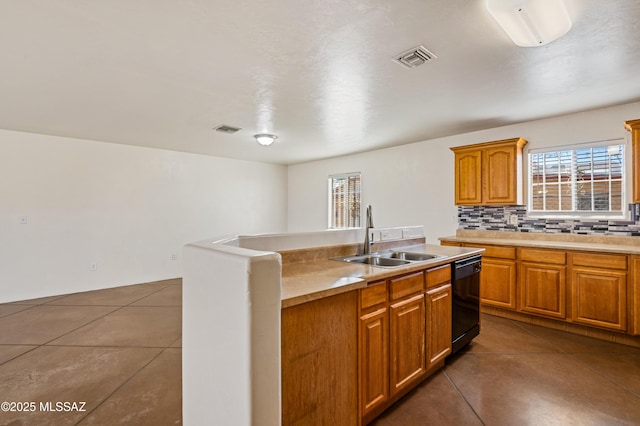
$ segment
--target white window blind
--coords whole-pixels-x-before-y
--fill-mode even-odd
[[[529,153],[529,209],[531,213],[547,213],[554,214],[572,213],[576,214],[620,217],[624,212],[624,143],[620,139],[582,146],[570,147],[542,152]]]
[[[360,173],[347,173],[349,174],[333,175],[329,177],[329,228],[341,228],[360,227],[361,182],[361,177]]]

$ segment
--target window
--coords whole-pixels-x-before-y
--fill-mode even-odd
[[[582,215],[612,217],[621,217],[624,213],[624,143],[621,139],[586,145],[563,148],[541,152],[529,153],[529,209],[531,214],[554,215]]]
[[[347,173],[349,174],[333,175],[329,177],[329,228],[341,228],[360,227],[361,182],[361,178],[360,173]]]

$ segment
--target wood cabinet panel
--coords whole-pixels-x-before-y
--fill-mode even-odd
[[[390,279],[390,293],[392,301],[406,297],[410,295],[420,293],[424,291],[424,286],[425,280],[423,271],[417,273],[401,276],[397,278]]]
[[[520,251],[520,260],[527,262],[532,262],[548,264],[552,264],[565,265],[567,260],[567,255],[565,251],[561,251],[545,249],[521,248]]]
[[[359,357],[360,385],[361,415],[367,415],[387,401],[389,396],[389,364],[388,349],[389,345],[388,312],[386,307],[360,317],[360,338]]]
[[[361,424],[367,424],[445,362],[444,358],[451,352],[451,266],[447,264],[434,268],[389,278],[359,290],[359,390],[360,394],[358,406]],[[430,287],[425,294],[425,283]]]
[[[520,268],[520,311],[563,319],[566,319],[566,267],[543,264],[539,264],[523,263]]]
[[[516,154],[516,145],[511,146],[502,146],[491,148],[487,148],[483,153],[483,202],[487,204],[500,204],[505,205],[517,203],[517,190],[516,163],[517,159]]]
[[[390,306],[390,392],[392,396],[403,390],[425,374],[425,352],[426,347],[425,336],[425,294],[420,294],[409,299],[400,301]]]
[[[627,273],[619,271],[584,268],[573,268],[572,287],[572,318],[574,322],[592,326],[601,327],[621,331],[625,331],[627,327],[626,315],[627,311],[626,292],[626,285]]]
[[[482,159],[480,150],[472,150],[470,151],[461,151],[455,155],[455,205],[474,205],[482,202]]]
[[[607,254],[578,252],[573,254],[572,259],[572,264],[576,266],[582,266],[595,268],[616,269],[627,270],[627,256],[620,254]]]
[[[461,243],[458,243],[445,241],[441,241],[439,245],[446,246],[460,247],[464,244]]]
[[[379,304],[387,303],[387,288],[386,281],[376,283],[371,283],[368,287],[361,290],[360,295],[360,307],[362,310],[366,310]]]
[[[358,301],[356,291],[350,292],[283,309],[281,317],[282,406],[282,425],[337,424],[357,425],[358,401],[358,318],[355,314]]]
[[[426,287],[429,288],[452,282],[451,281],[451,266],[449,264],[428,270],[426,274]]]
[[[427,291],[426,307],[427,323],[427,355],[426,359],[427,365],[427,370],[441,361],[452,352],[452,289],[451,284],[447,284]]]
[[[513,205],[522,203],[522,148],[527,142],[521,138],[503,140],[451,148],[455,155],[455,205]]]
[[[465,243],[463,247],[469,247],[484,248],[485,252],[483,253],[483,257],[489,257],[505,259],[516,259],[516,248],[514,247],[503,246],[483,245],[469,244]]]
[[[482,303],[499,307],[511,309],[516,309],[516,262],[514,261],[490,258],[483,258],[482,269],[480,276],[480,295]]]

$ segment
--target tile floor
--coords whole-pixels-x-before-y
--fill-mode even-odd
[[[170,425],[182,423],[181,398],[181,280],[159,282],[0,305],[0,401],[36,402],[34,412],[0,412],[0,425]],[[373,423],[378,426],[399,425],[595,425],[640,424],[640,349],[632,348],[485,315],[481,335],[465,350],[450,360],[445,367],[400,401]],[[84,411],[54,412],[56,402],[85,402]]]
[[[0,411],[0,425],[170,425],[182,423],[181,390],[181,280],[168,280],[159,282],[4,304],[0,304],[0,402],[36,403],[25,407],[28,411]],[[62,411],[57,411],[57,402],[62,402]],[[85,411],[73,411],[74,407]]]
[[[483,315],[481,333],[467,348],[448,360],[445,368],[430,378],[400,401],[373,423],[377,426],[403,425],[640,425],[640,349],[624,346],[491,316]]]

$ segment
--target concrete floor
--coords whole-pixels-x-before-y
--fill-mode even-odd
[[[25,411],[0,411],[0,425],[135,425],[170,425],[182,423],[181,394],[181,280],[172,280],[0,305],[0,401],[36,403]],[[59,401],[63,411],[55,411]]]
[[[0,425],[131,425],[173,425],[182,423],[181,397],[181,280],[158,282],[0,305],[0,402],[27,403],[34,402],[36,407],[22,404],[23,411],[0,411]],[[585,425],[640,424],[640,349],[633,348],[490,316],[484,314],[482,332],[469,347],[448,361],[445,367],[396,404],[373,423],[378,426],[400,425]],[[55,411],[59,401],[62,411]]]

